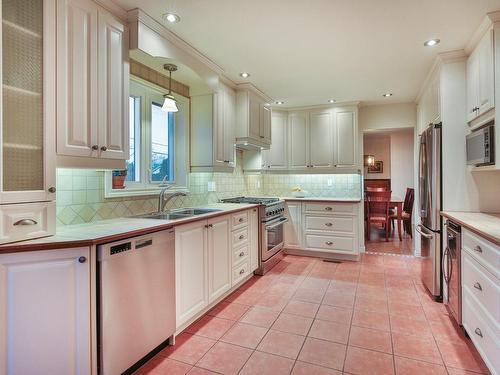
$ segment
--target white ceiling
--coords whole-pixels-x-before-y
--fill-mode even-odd
[[[340,101],[360,101],[368,103],[413,101],[438,52],[463,49],[488,12],[500,9],[500,0],[230,0],[112,0],[127,10],[138,7],[161,22],[161,15],[170,10],[181,16],[181,23],[165,25],[171,30],[222,67],[229,78],[236,82],[249,81],[274,99],[285,101],[285,106],[295,106],[325,104],[330,97]],[[424,47],[423,42],[431,38],[439,38],[442,42],[434,48]],[[251,72],[251,77],[245,80],[238,76],[241,71]],[[394,92],[393,98],[381,98],[384,92]]]

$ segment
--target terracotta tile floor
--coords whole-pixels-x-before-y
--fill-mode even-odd
[[[366,254],[358,262],[332,263],[313,258],[287,256],[267,275],[253,278],[177,337],[175,346],[166,348],[136,373],[141,375],[214,374],[247,374],[265,375],[296,374],[411,375],[473,375],[489,373],[470,341],[454,326],[443,305],[432,300],[419,281],[420,260],[412,257]]]

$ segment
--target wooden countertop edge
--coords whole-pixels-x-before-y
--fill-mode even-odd
[[[441,216],[445,217],[459,224],[474,233],[495,244],[495,245],[500,246],[500,239],[482,231],[476,227],[459,219],[455,216],[453,216],[453,213],[447,212],[440,212]]]
[[[220,211],[184,219],[180,221],[174,221],[164,224],[160,224],[145,228],[113,234],[108,236],[98,237],[90,239],[70,239],[66,240],[62,239],[53,242],[49,242],[50,237],[28,240],[29,241],[48,241],[39,243],[19,242],[0,245],[0,254],[34,251],[53,250],[93,246],[121,240],[126,238],[144,235],[172,228],[179,225],[189,224],[196,221],[208,219],[254,208],[260,206],[256,204],[246,204],[245,207],[229,209],[229,210]]]

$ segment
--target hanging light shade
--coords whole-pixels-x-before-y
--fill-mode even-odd
[[[372,155],[364,155],[364,166],[373,166],[375,163],[375,157]]]
[[[164,102],[162,108],[163,111],[170,112],[178,112],[178,109],[177,104],[175,98],[171,95],[167,95],[164,95]]]
[[[177,102],[171,92],[172,71],[173,72],[178,70],[177,66],[173,64],[164,64],[164,69],[168,71],[169,73],[169,90],[168,94],[164,95],[164,102],[162,108],[163,111],[170,112],[178,112]]]

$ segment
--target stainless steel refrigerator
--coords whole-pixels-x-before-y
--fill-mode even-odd
[[[421,220],[417,227],[417,231],[420,235],[421,251],[423,262],[421,269],[421,275],[423,283],[436,300],[442,300],[442,275],[441,270],[442,248],[441,234],[442,232],[442,220],[440,215],[442,198],[441,177],[441,123],[437,124],[430,124],[424,131],[420,137],[419,156],[419,211]]]

